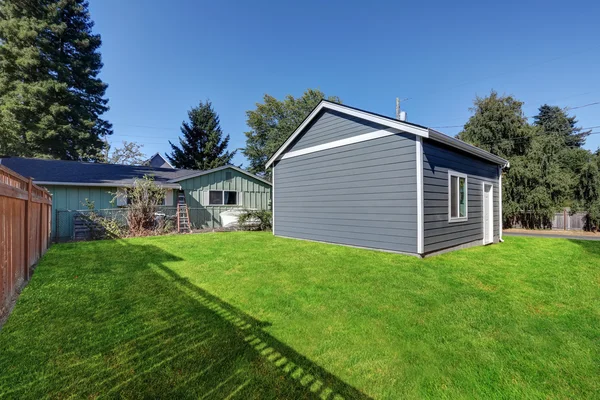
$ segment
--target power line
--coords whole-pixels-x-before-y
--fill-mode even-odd
[[[421,97],[436,93],[447,91],[470,84],[475,83],[502,76],[508,75],[528,69],[532,67],[549,63],[558,60],[566,58],[572,58],[573,56],[589,52],[598,48],[593,46],[593,48],[569,54],[556,57],[522,67],[518,70],[508,71],[471,81],[464,82],[460,84],[453,86],[436,90],[431,91],[422,96]],[[403,101],[407,101],[412,99],[419,98],[419,96],[408,97]]]
[[[569,111],[571,110],[585,108],[590,106],[599,105],[600,105],[600,101],[596,101],[598,102],[595,102],[579,106],[571,107],[566,107],[565,110]],[[462,127],[465,125],[447,125],[445,126],[434,126],[430,128],[453,128]],[[600,126],[592,126],[594,127],[582,128],[583,129],[590,129],[600,127]],[[529,119],[534,118],[534,116],[524,116],[524,118]]]
[[[585,105],[574,107],[567,107],[566,110],[570,110],[583,108],[591,106],[600,104],[600,101],[592,103],[590,103]]]

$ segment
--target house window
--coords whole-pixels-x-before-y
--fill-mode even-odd
[[[238,205],[238,196],[237,192],[233,191],[226,191],[214,190],[209,192],[209,205]]]
[[[232,179],[232,172],[230,171],[226,171],[225,174],[225,178],[228,182],[229,181]]]
[[[468,206],[467,175],[451,171],[448,172],[449,180],[448,184],[449,200],[449,221],[462,221],[467,220]]]

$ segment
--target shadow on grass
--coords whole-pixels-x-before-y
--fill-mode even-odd
[[[586,240],[568,239],[569,241],[578,245],[584,250],[588,253],[595,256],[600,257],[600,240]]]
[[[137,245],[122,241],[101,241],[57,246],[48,254],[0,335],[0,398],[83,397],[254,399],[277,398],[364,399],[369,398],[263,330],[268,324],[255,319],[181,277],[166,266],[167,262],[182,261],[178,257],[152,245]]]

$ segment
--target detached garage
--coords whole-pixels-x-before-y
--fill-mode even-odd
[[[502,204],[501,189],[502,169],[508,166],[508,161],[454,138],[425,127],[323,100],[319,104],[270,159],[267,163],[273,173],[273,233],[278,236],[334,243],[424,256],[451,249],[499,242],[502,236],[501,221]]]

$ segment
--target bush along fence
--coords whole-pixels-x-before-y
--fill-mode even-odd
[[[52,200],[49,192],[33,183],[31,179],[26,178],[0,164],[0,318],[6,313],[13,298],[24,284],[29,280],[32,268],[46,251],[50,242],[52,210]]]
[[[580,211],[574,212],[569,208],[565,208],[561,211],[557,212],[540,222],[539,217],[532,214],[534,213],[522,212],[516,217],[505,221],[505,227],[533,229],[571,230],[595,230],[598,228],[590,224],[587,211]]]
[[[103,237],[109,238],[113,236],[128,236],[123,232],[127,230],[127,208],[111,208],[113,209],[83,210],[55,210],[55,230],[53,240],[59,242],[78,240],[91,240]],[[217,229],[221,227],[219,213],[232,208],[224,206],[221,210],[208,210],[204,208],[188,208],[190,225],[193,230],[210,229]],[[177,207],[165,206],[157,206],[154,211],[155,227],[155,234],[177,233]],[[115,229],[123,235],[109,232],[94,221],[94,215],[103,218],[107,221],[114,221]]]

